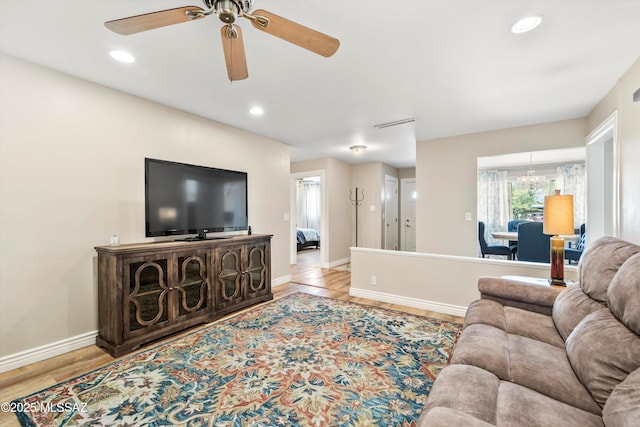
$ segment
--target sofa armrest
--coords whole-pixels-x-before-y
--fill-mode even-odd
[[[564,288],[545,286],[513,280],[494,277],[481,277],[478,282],[478,288],[481,294],[481,298],[494,300],[504,305],[515,307],[547,315],[551,315],[554,302],[558,295]]]
[[[454,426],[479,427],[489,427],[493,425],[457,410],[445,407],[436,407],[422,414],[416,427],[431,427]]]

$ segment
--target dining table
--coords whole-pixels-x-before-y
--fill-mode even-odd
[[[518,239],[518,231],[509,232],[511,231],[495,231],[491,233],[492,237],[496,239],[502,240],[517,241]],[[565,241],[570,242],[575,242],[580,238],[580,234],[572,234],[570,235],[560,235]]]

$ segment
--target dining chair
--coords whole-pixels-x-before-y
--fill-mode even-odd
[[[564,253],[566,258],[570,264],[578,264],[582,254],[585,248],[586,239],[586,235],[585,224],[582,224],[579,229],[580,237],[576,243],[575,247],[566,248]]]
[[[550,263],[550,240],[551,236],[543,233],[543,222],[539,221],[524,222],[518,226],[518,260],[523,261],[546,263]]]
[[[492,255],[507,256],[508,259],[513,260],[515,256],[515,250],[507,246],[497,245],[488,245],[488,244],[485,238],[485,223],[479,220],[478,225],[478,238],[483,259],[487,255]]]
[[[518,219],[514,220],[508,221],[507,226],[507,231],[512,232],[517,232],[519,224],[525,223],[527,222],[531,222],[531,220],[525,219]],[[517,241],[509,241],[509,245],[513,244],[517,244]]]

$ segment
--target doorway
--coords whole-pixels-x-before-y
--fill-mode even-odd
[[[416,200],[417,196],[416,191],[416,182],[415,178],[406,178],[401,180],[401,191],[400,195],[401,203],[401,215],[400,234],[401,250],[411,252],[416,252]]]
[[[324,182],[324,171],[310,171],[291,175],[291,206],[290,211],[291,229],[290,264],[300,264],[317,267],[321,267],[327,264],[327,221]]]

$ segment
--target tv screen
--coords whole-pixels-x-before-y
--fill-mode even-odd
[[[192,234],[197,233],[201,239],[209,232],[239,231],[248,229],[247,190],[247,173],[145,158],[145,179],[146,237]]]

